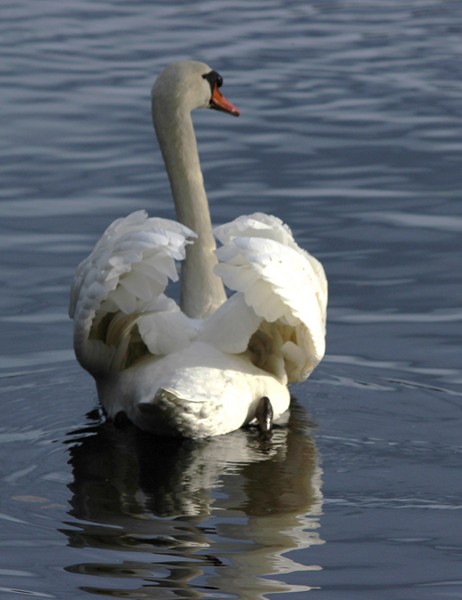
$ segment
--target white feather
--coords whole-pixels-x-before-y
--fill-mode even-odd
[[[209,317],[202,321],[198,339],[224,352],[232,354],[239,354],[243,352],[247,349],[251,335],[257,330],[262,320],[246,302],[242,294],[235,294]]]

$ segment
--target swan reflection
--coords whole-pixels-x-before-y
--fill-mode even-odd
[[[296,562],[286,553],[322,543],[318,529],[322,503],[320,470],[313,440],[309,433],[309,425],[300,408],[294,405],[287,425],[274,429],[271,440],[261,438],[255,430],[242,430],[204,441],[160,439],[131,428],[121,431],[106,423],[72,433],[69,450],[74,479],[69,487],[72,493],[70,517],[63,530],[71,547],[95,549],[93,553],[85,553],[91,560],[69,566],[67,570],[83,575],[81,589],[94,593],[136,598],[203,598],[213,596],[247,598],[263,598],[265,593],[308,590],[310,581],[306,571],[320,569],[312,562],[315,555],[308,551],[298,553],[297,558],[307,564]],[[264,578],[266,574],[276,576],[296,572],[299,585]]]

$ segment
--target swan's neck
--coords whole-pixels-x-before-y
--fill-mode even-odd
[[[193,318],[199,318],[210,314],[223,303],[226,297],[221,279],[214,274],[213,270],[217,262],[214,252],[216,246],[212,231],[211,218],[200,165],[197,145],[190,112],[182,111],[177,107],[164,106],[161,111],[153,109],[153,121],[171,186],[177,218],[180,222],[194,231],[199,237],[186,249],[186,259],[182,265],[181,276],[181,307],[184,313]]]

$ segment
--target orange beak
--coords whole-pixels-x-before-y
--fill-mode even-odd
[[[213,90],[211,99],[210,104],[210,108],[228,113],[236,117],[240,115],[239,109],[226,99],[221,93],[219,89],[217,84],[215,83]]]

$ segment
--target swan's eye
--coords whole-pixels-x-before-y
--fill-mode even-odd
[[[215,85],[220,88],[223,84],[223,79],[221,75],[215,71],[212,71],[208,73],[203,75],[202,77],[208,81],[210,85],[212,92],[213,92]]]

